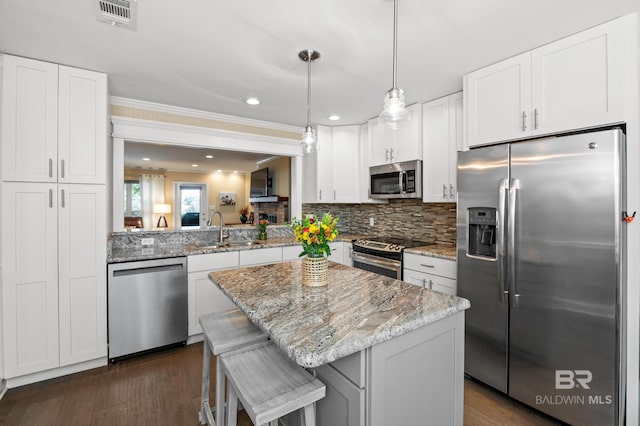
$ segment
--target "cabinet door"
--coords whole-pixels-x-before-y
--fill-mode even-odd
[[[423,104],[423,202],[441,202],[450,200],[450,161],[451,151],[450,116],[450,100],[448,96]]]
[[[457,295],[456,280],[448,278],[435,275],[431,275],[429,278],[429,288],[433,290],[452,295]]]
[[[236,308],[235,304],[212,282],[208,278],[209,271],[188,273],[188,295],[189,299],[188,308],[188,321],[189,337],[203,332],[199,324],[199,316],[216,312],[222,312]]]
[[[2,55],[2,83],[0,141],[2,168],[2,181],[55,182],[57,178],[57,165],[58,85],[58,65],[19,57]]]
[[[58,338],[58,270],[56,185],[43,183],[2,183],[1,225],[2,263],[2,320],[5,379],[57,367],[59,363]]]
[[[464,94],[466,102],[467,143],[469,147],[506,140],[521,138],[531,135],[530,116],[531,94],[531,53],[527,52],[466,75],[464,79]]]
[[[624,121],[625,65],[624,39],[625,35],[624,21],[616,20],[582,32],[534,50],[532,54],[532,87],[533,129],[534,134],[540,134],[587,127]]]
[[[105,272],[107,235],[106,202],[105,186],[99,185],[60,184],[58,188],[59,292],[59,323],[60,365],[63,366],[107,356],[107,325],[106,276]]]
[[[369,147],[369,166],[381,165],[390,162],[389,141],[389,134],[392,132],[387,127],[378,123],[377,117],[368,121]]]
[[[333,162],[333,141],[332,128],[325,126],[317,126],[318,141],[317,162],[317,202],[329,203],[334,201]]]
[[[365,422],[365,391],[352,383],[338,372],[328,365],[316,368],[317,377],[326,385],[326,393],[325,397],[316,403],[316,421],[319,426],[333,426],[337,425],[354,426],[364,426]]]
[[[450,193],[451,197],[450,201],[455,202],[457,201],[457,165],[458,151],[464,151],[463,122],[464,119],[463,114],[463,92],[458,92],[450,95],[450,137],[453,136],[450,140],[449,175],[449,182],[453,189]]]
[[[428,288],[428,283],[429,275],[419,272],[411,270],[405,268],[403,271],[403,281],[407,282],[407,283],[415,285],[422,288]]]
[[[400,162],[421,159],[423,151],[422,140],[423,125],[422,118],[422,104],[418,103],[406,107],[411,114],[411,119],[407,125],[390,132],[390,146],[392,150],[390,153],[390,158],[391,162]]]
[[[334,202],[341,203],[349,203],[358,202],[359,174],[358,162],[359,150],[359,134],[360,130],[359,126],[341,126],[332,128],[333,138],[333,152],[332,158]]]
[[[282,259],[284,262],[302,259],[298,256],[302,251],[302,246],[298,244],[294,246],[286,246],[282,248]]]
[[[62,66],[59,66],[59,78],[58,171],[58,181],[68,183],[106,183],[107,127],[108,114],[107,109],[107,78],[105,74]]]
[[[328,257],[328,260],[339,263],[343,264],[344,262],[344,243],[340,242],[331,242],[329,244],[331,251],[331,256]]]
[[[239,252],[240,266],[246,266],[264,264],[269,264],[282,262],[282,247],[272,247],[270,248],[264,248],[249,250],[243,250]]]

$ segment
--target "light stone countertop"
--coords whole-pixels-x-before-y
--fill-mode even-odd
[[[210,280],[221,288],[248,317],[271,337],[273,341],[301,366],[313,368],[325,364],[445,318],[470,307],[469,300],[421,288],[404,282],[352,267],[329,262],[328,285],[324,287],[307,287],[302,285],[301,274],[301,259],[290,262],[211,272],[209,276]]]
[[[435,245],[430,245],[411,248],[405,249],[404,252],[407,253],[414,254],[431,257],[440,258],[448,260],[456,261],[457,255],[457,250],[455,245],[439,244],[433,244]]]

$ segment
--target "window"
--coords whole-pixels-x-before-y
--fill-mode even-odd
[[[141,196],[140,185],[139,181],[135,180],[125,180],[124,185],[124,216],[142,217],[142,211]]]

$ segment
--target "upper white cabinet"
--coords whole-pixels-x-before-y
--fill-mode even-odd
[[[306,154],[303,158],[303,202],[312,203],[350,203],[359,202],[359,148],[360,126],[341,126],[335,127],[317,126],[318,138],[318,151],[313,154]]]
[[[422,104],[418,103],[407,107],[412,116],[407,126],[393,130],[383,124],[379,124],[377,118],[369,119],[370,156],[369,154],[370,166],[421,159],[422,155]]]
[[[72,68],[35,60],[2,54],[2,107],[1,112],[2,166],[1,177],[5,181],[52,182],[106,184],[107,126],[108,119],[107,102],[107,78],[105,74]]]
[[[633,16],[627,16],[598,26],[468,74],[464,78],[465,111],[467,147],[473,146],[619,122],[624,120],[624,89],[628,71],[626,42],[633,24]]]
[[[428,102],[423,105],[423,202],[456,202],[456,195],[457,150],[462,147],[462,123],[463,101],[462,91],[451,95]]]

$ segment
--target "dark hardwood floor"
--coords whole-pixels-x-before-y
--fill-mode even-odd
[[[188,425],[198,426],[202,365],[202,344],[196,344],[183,348],[174,348],[122,361],[116,364],[68,376],[9,390],[0,402],[0,425],[48,426],[123,425],[165,425],[169,426]],[[496,425],[555,425],[552,420],[528,408],[477,382],[465,380],[465,411],[464,424],[471,426]],[[239,412],[239,426],[253,425],[244,412]],[[210,400],[214,402],[213,385]],[[212,375],[215,370],[212,364]]]

